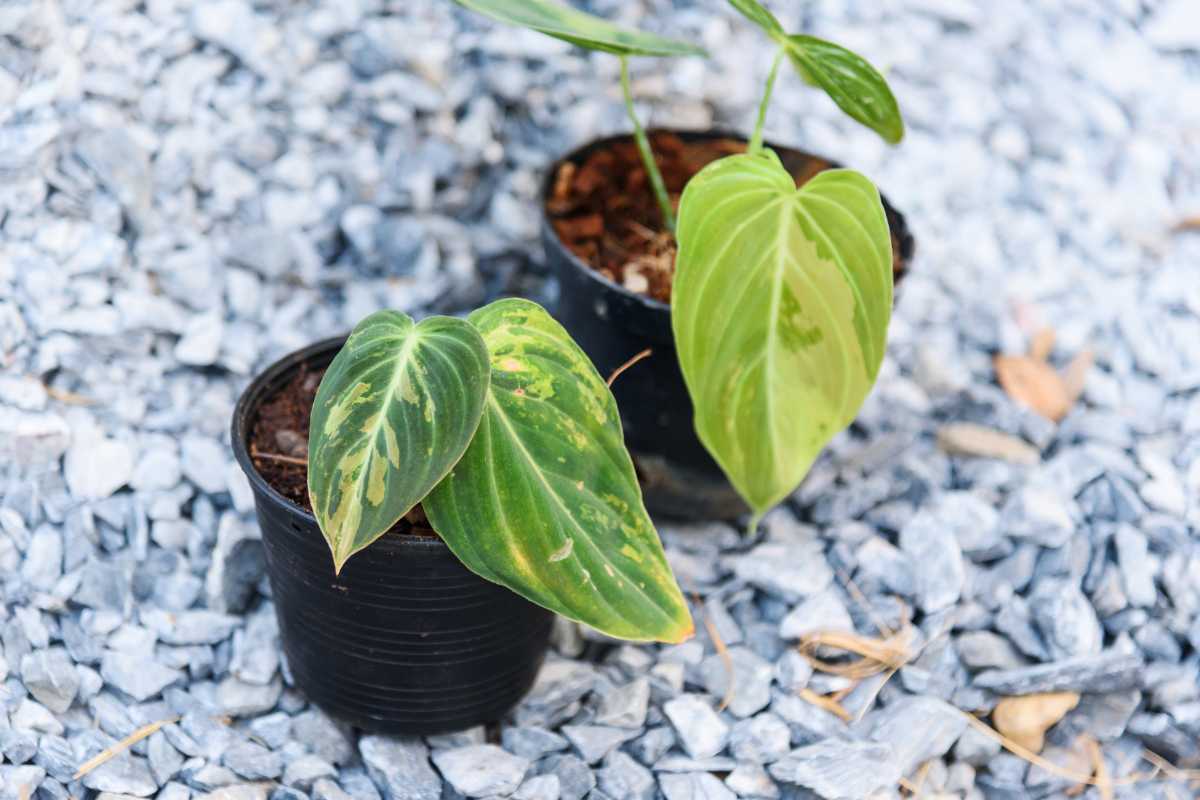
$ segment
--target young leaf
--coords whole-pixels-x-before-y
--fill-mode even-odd
[[[656,532],[644,508],[612,394],[584,353],[541,307],[527,300],[505,299],[474,312],[468,319],[481,331],[491,357],[492,376],[483,419],[467,453],[422,504],[432,525],[462,562],[478,574],[564,616],[624,639],[679,642],[691,635],[693,627],[688,609],[667,563]]]
[[[677,236],[679,247],[672,296],[672,323],[681,367],[695,407],[695,423],[699,437],[758,516],[795,490],[823,446],[853,419],[872,386],[883,357],[892,299],[891,246],[889,230],[877,189],[863,176],[850,170],[826,170],[798,189],[773,150],[756,155],[733,155],[710,164],[688,183],[681,201]]]
[[[774,15],[765,7],[755,0],[728,0],[730,4],[747,18],[759,26],[773,38],[780,37],[786,35],[782,26]]]
[[[849,50],[834,43],[807,35],[789,35],[784,41],[790,59],[805,80],[823,89],[847,115],[878,133],[887,143],[896,144],[904,137],[904,126],[897,102],[884,77],[866,60]]]
[[[465,320],[433,315],[415,326],[411,317],[396,311],[380,311],[361,321],[326,371],[315,398],[310,421],[308,471],[308,488],[315,516],[329,544],[337,573],[349,557],[381,536],[428,493],[463,455],[479,423],[489,380],[488,352],[477,330]]]
[[[730,5],[759,26],[782,47],[803,79],[810,84],[823,89],[847,115],[875,131],[890,144],[898,143],[903,137],[904,127],[897,103],[885,79],[869,62],[851,51],[831,42],[807,35],[788,35],[773,14],[756,0],[729,0]]]
[[[517,3],[510,0],[455,0],[462,6],[500,21],[528,28],[587,49],[607,52],[619,55],[670,56],[706,55],[705,51],[696,45],[644,32],[622,28],[604,19],[549,0],[523,0]]]

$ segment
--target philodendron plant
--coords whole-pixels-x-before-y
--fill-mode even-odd
[[[626,60],[631,55],[697,55],[696,47],[623,28],[546,0],[457,0],[460,4],[507,22],[522,25],[590,49],[619,55],[622,84],[636,139],[667,229],[676,233],[677,253],[671,299],[672,326],[680,364],[694,407],[697,434],[752,510],[751,529],[768,509],[794,491],[824,446],[853,420],[875,381],[884,353],[893,295],[891,236],[879,193],[867,177],[848,169],[825,170],[799,188],[774,152],[762,146],[763,124],[781,62],[787,58],[805,81],[824,90],[843,111],[893,144],[903,137],[903,123],[894,97],[883,77],[864,59],[834,43],[806,35],[790,35],[767,9],[754,0],[729,0],[730,4],[765,31],[778,46],[746,152],[713,161],[690,180],[680,198],[677,221],[631,99]]]
[[[560,325],[536,303],[506,298],[475,311],[466,320],[436,315],[417,323],[399,311],[376,312],[358,324],[323,376],[311,413],[307,485],[314,513],[332,552],[335,572],[420,503],[433,528],[468,569],[562,615],[623,639],[680,642],[693,633],[691,617],[643,504],[611,392],[590,361]]]

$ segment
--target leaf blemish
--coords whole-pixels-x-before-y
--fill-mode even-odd
[[[548,561],[551,563],[559,562],[567,558],[573,550],[573,539],[568,536],[565,543],[561,548],[557,550],[548,557]]]

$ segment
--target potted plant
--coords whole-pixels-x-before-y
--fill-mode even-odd
[[[620,58],[621,86],[634,134],[592,141],[553,164],[544,182],[542,234],[548,258],[561,281],[557,316],[604,373],[649,350],[651,359],[625,373],[614,389],[647,504],[655,512],[693,518],[733,518],[751,509],[756,517],[795,489],[823,445],[852,420],[877,375],[892,299],[893,280],[903,273],[914,247],[903,219],[865,177],[797,149],[763,146],[763,124],[780,65],[787,59],[807,82],[822,89],[849,115],[895,144],[904,133],[896,102],[883,77],[862,58],[836,44],[806,35],[789,35],[770,12],[753,0],[730,0],[730,4],[765,31],[777,47],[749,143],[725,132],[644,131],[634,109],[627,62],[629,57],[704,55],[693,45],[626,29],[546,0],[457,0],[467,8]]]
[[[501,717],[531,686],[544,653],[554,611],[621,639],[678,642],[692,635],[693,623],[643,504],[613,397],[588,358],[559,324],[534,302],[506,298],[461,319],[434,315],[417,323],[401,312],[381,311],[364,319],[346,339],[322,342],[286,357],[254,380],[238,402],[231,431],[235,453],[253,488],[284,650],[297,687],[332,714],[365,729],[421,734],[459,729]]]

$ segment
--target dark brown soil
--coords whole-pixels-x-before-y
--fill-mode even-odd
[[[293,378],[277,393],[262,403],[252,424],[249,440],[250,455],[258,472],[270,485],[291,502],[311,513],[312,509],[307,490],[307,465],[308,436],[311,409],[325,369],[314,370],[303,365]],[[427,536],[437,536],[429,525],[421,506],[417,506],[387,533]]]
[[[676,248],[673,236],[667,232],[636,147],[631,138],[591,152],[581,163],[564,162],[560,167],[545,208],[561,241],[576,255],[606,277],[630,290],[669,303]],[[712,139],[687,142],[671,132],[651,132],[651,147],[675,208],[686,182],[704,166],[720,157],[745,151],[746,143],[732,139]],[[783,151],[779,155],[799,186],[832,163]],[[903,269],[899,244],[893,234],[894,274],[897,279]]]

